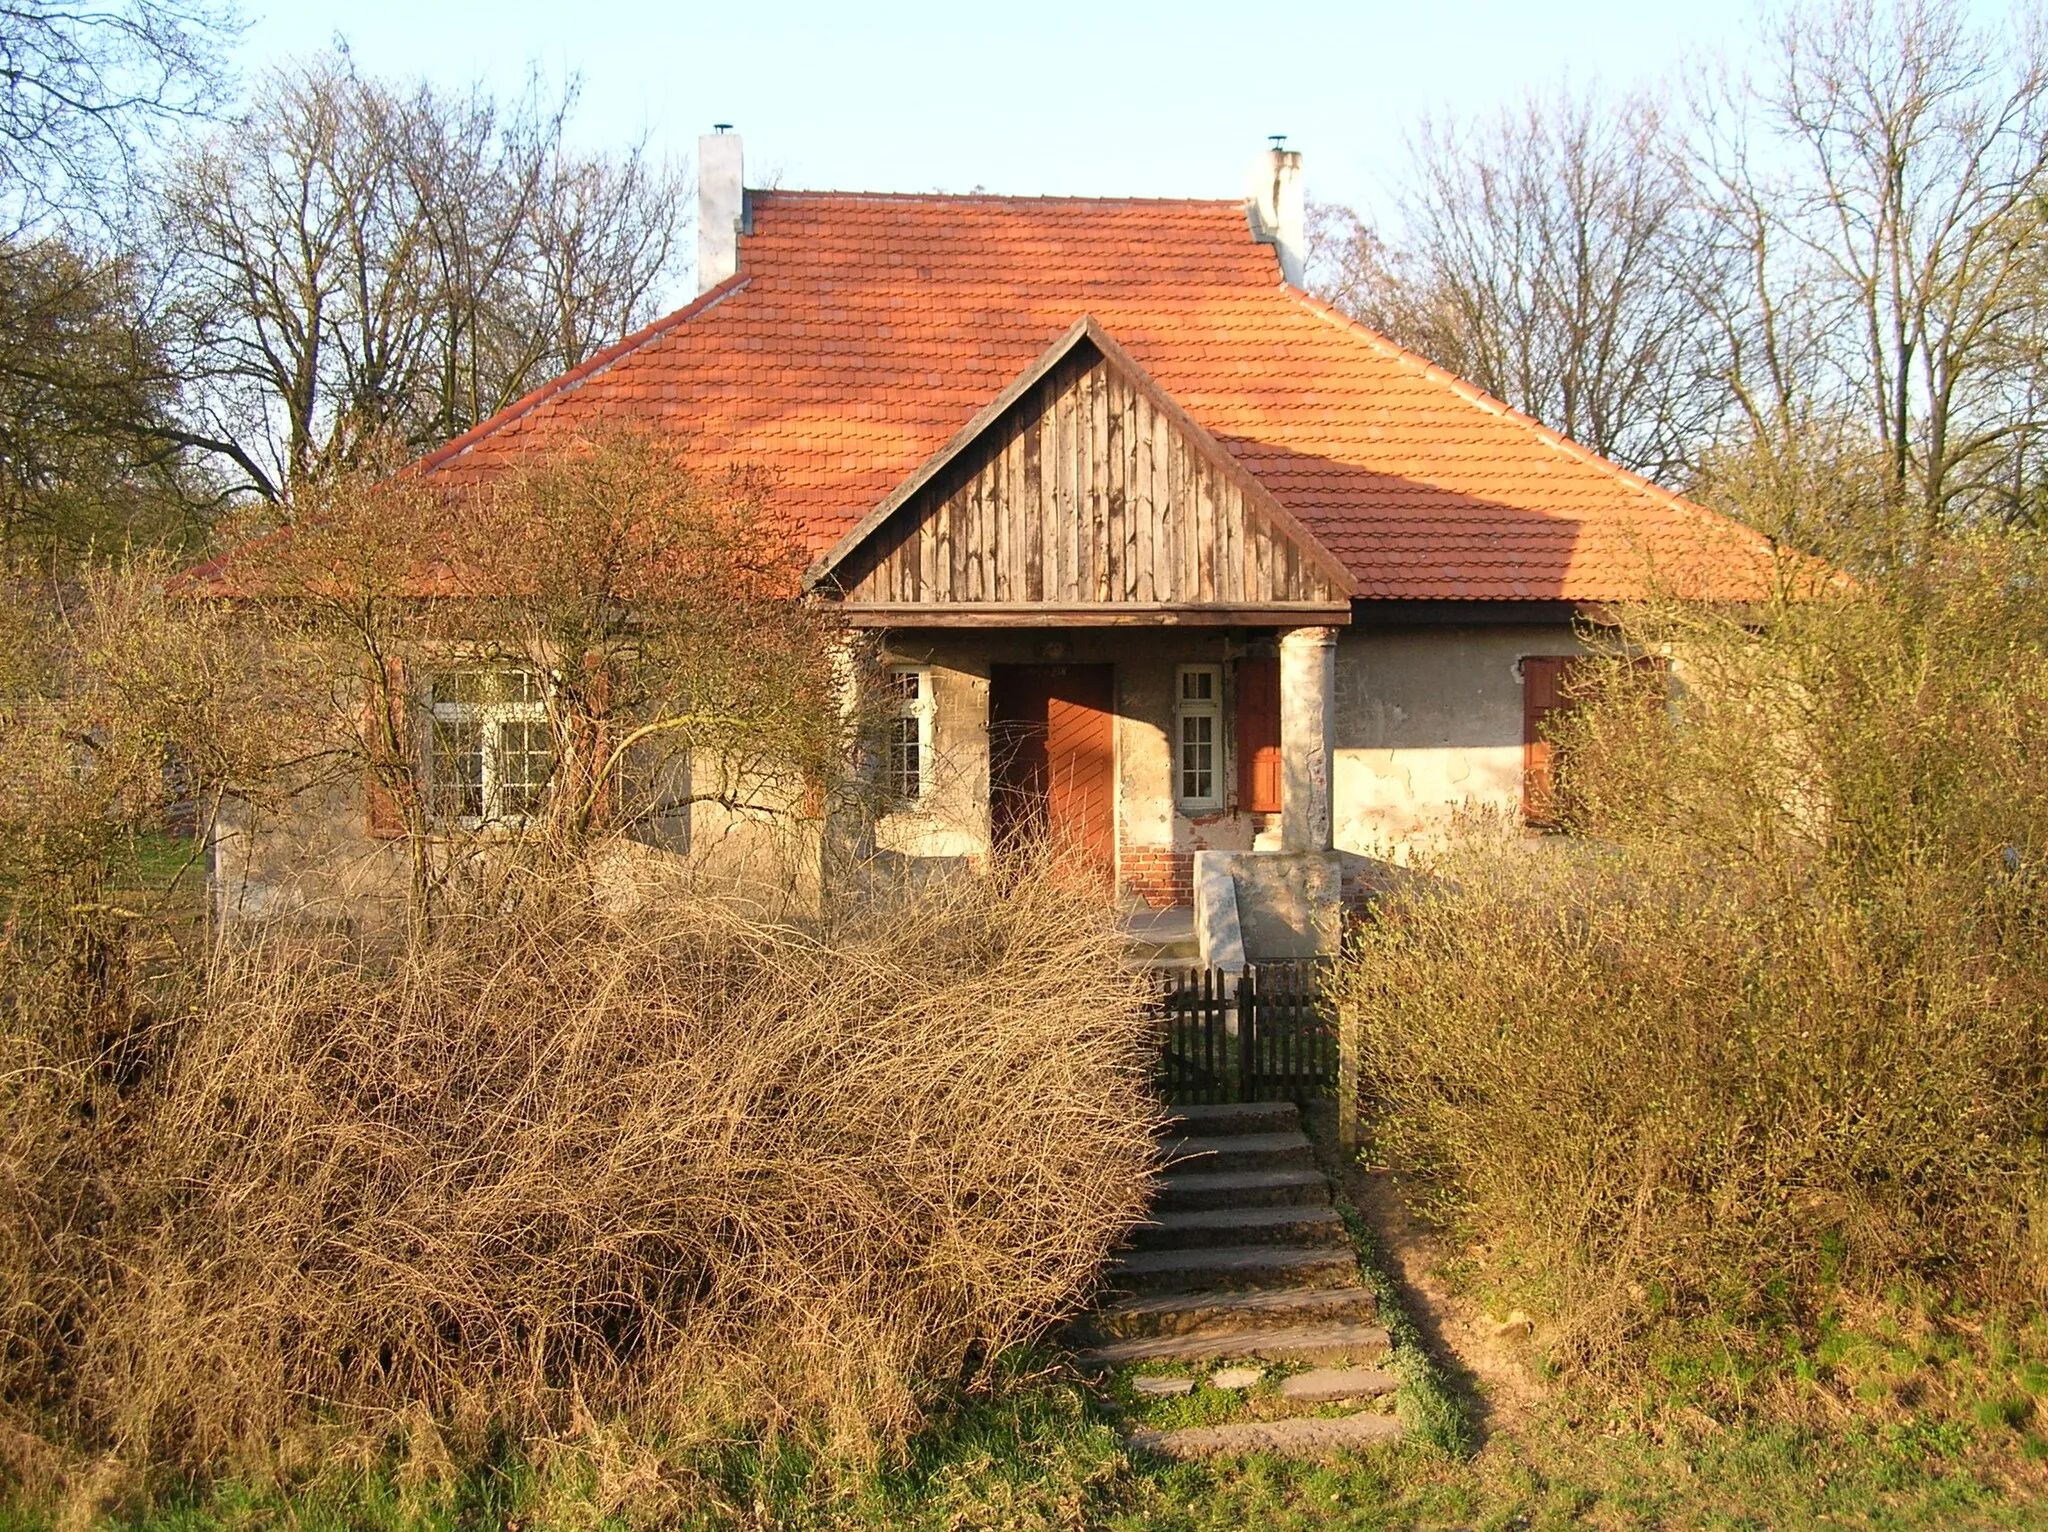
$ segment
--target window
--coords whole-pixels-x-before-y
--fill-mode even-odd
[[[886,727],[885,790],[900,804],[915,804],[922,800],[930,786],[934,713],[929,670],[919,667],[891,667],[887,673],[887,696],[891,712]]]
[[[428,699],[431,722],[429,773],[430,800],[435,819],[469,826],[521,822],[538,810],[555,761],[541,676],[524,669],[476,668],[441,672],[431,679]]]
[[[1176,794],[1183,808],[1213,810],[1221,808],[1221,670],[1218,665],[1181,666],[1177,673],[1177,698],[1175,720],[1175,760]]]

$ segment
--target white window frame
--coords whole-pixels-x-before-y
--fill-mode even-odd
[[[929,801],[933,787],[935,715],[931,667],[923,665],[891,664],[885,668],[885,694],[889,704],[888,723],[881,763],[885,787],[893,804],[914,810]],[[905,792],[897,758],[899,724],[915,721],[916,792]],[[902,681],[914,678],[917,696],[908,699],[902,695]]]
[[[1194,813],[1215,813],[1224,809],[1225,761],[1223,734],[1223,667],[1219,664],[1178,665],[1174,685],[1175,702],[1171,760],[1175,801],[1182,810]],[[1205,718],[1209,722],[1208,755],[1209,794],[1192,796],[1187,793],[1188,750],[1200,742],[1188,739],[1188,721]],[[1205,675],[1209,681],[1207,698],[1189,697],[1189,678]]]
[[[548,726],[547,692],[549,679],[545,672],[525,664],[451,661],[429,672],[424,699],[429,720],[426,754],[427,800],[437,825],[472,830],[487,827],[523,828],[535,817],[529,813],[505,813],[505,726],[511,724]],[[437,812],[442,795],[451,786],[441,779],[438,729],[443,725],[475,724],[480,728],[481,814],[450,814]],[[538,683],[535,695],[519,701],[438,701],[435,693],[444,679],[458,675],[516,675],[527,674]],[[554,767],[553,740],[549,738],[550,773]]]

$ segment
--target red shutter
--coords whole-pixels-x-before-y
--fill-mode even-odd
[[[1547,827],[1556,823],[1556,745],[1546,736],[1545,725],[1552,716],[1570,706],[1564,690],[1574,658],[1559,656],[1527,656],[1521,661],[1524,689],[1524,738],[1523,815],[1530,826]]]
[[[363,731],[368,759],[365,790],[366,830],[371,837],[383,839],[401,838],[406,832],[406,821],[400,794],[412,790],[414,765],[404,758],[403,744],[408,740],[407,679],[403,661],[394,657],[385,661],[392,736],[401,741],[401,755],[394,759],[376,713],[380,700],[374,688],[364,707]]]
[[[1281,811],[1281,759],[1279,662],[1274,658],[1249,658],[1240,660],[1236,668],[1236,745],[1239,774],[1239,808],[1246,813],[1277,813]]]

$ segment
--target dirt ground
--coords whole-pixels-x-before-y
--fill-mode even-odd
[[[1543,1396],[1543,1387],[1531,1370],[1527,1326],[1507,1324],[1454,1292],[1443,1276],[1444,1244],[1424,1221],[1411,1212],[1396,1172],[1353,1165],[1344,1168],[1344,1191],[1377,1237],[1389,1276],[1398,1288],[1402,1305],[1446,1375],[1472,1400],[1473,1423],[1481,1443],[1497,1432],[1512,1432],[1525,1423]]]

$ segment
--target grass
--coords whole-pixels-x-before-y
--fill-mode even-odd
[[[796,1447],[743,1443],[685,1453],[705,1489],[649,1515],[603,1514],[602,1468],[559,1461],[546,1472],[518,1459],[447,1482],[411,1483],[396,1464],[339,1472],[287,1489],[230,1484],[119,1524],[147,1532],[232,1532],[272,1526],[303,1532],[462,1532],[473,1528],[667,1525],[706,1529],[785,1527],[793,1532],[946,1529],[1227,1529],[1621,1528],[2019,1528],[2048,1526],[2040,1480],[2005,1425],[1856,1425],[1837,1431],[1781,1427],[1660,1434],[1556,1415],[1462,1459],[1421,1441],[1316,1465],[1265,1459],[1182,1465],[1131,1457],[1119,1437],[1132,1418],[1120,1389],[1095,1389],[1037,1356],[1017,1354],[994,1392],[963,1403],[914,1440],[903,1458],[875,1470],[833,1463]],[[0,1513],[0,1532],[44,1532],[52,1518],[20,1505]]]

